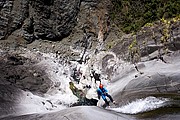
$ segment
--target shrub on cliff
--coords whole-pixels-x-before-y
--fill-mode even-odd
[[[176,0],[135,0],[112,0],[113,7],[110,9],[112,9],[110,13],[111,17],[115,23],[116,24],[121,28],[123,32],[128,33],[133,32],[131,31],[136,31],[141,28],[141,27],[147,23],[148,23],[152,22],[156,20],[160,20],[162,17],[166,18],[170,18],[175,17],[175,16],[180,14],[180,1]]]

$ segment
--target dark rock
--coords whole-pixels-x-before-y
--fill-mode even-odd
[[[0,109],[1,107],[0,112],[0,117],[3,117],[1,116],[6,115],[10,113],[12,114],[16,112],[17,109],[15,104],[17,104],[21,101],[20,100],[19,98],[23,96],[23,92],[19,89],[11,85],[0,84]],[[13,106],[15,107],[12,107]]]
[[[32,8],[34,11],[35,16],[31,16],[34,20],[34,35],[38,38],[54,40],[59,40],[69,35],[76,22],[76,17],[78,13],[80,5],[80,0],[73,1],[71,0],[52,0],[49,2],[38,0],[31,2]]]
[[[6,84],[11,85],[17,88],[19,88],[23,90],[27,90],[32,92],[36,94],[41,94],[46,93],[49,88],[51,85],[51,81],[46,75],[44,71],[40,68],[38,68],[34,65],[36,62],[21,56],[15,55],[10,55],[8,54],[4,56],[1,56],[0,63],[0,80],[2,84]]]
[[[23,26],[23,36],[28,42],[32,42],[35,38],[38,39],[60,40],[65,37],[69,35],[71,32],[76,23],[76,20],[80,5],[80,0],[51,0],[47,2],[46,0],[41,0],[29,1],[25,0],[13,1],[9,1],[5,0],[1,2],[0,3],[1,7],[0,26],[1,30],[0,33],[0,39],[5,39],[13,32],[19,29]]]
[[[85,97],[83,99],[79,99],[79,101],[71,105],[71,107],[78,106],[97,106],[97,104],[98,100],[96,99],[92,99],[94,98],[89,99]]]

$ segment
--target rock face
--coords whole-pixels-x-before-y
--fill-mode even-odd
[[[179,34],[180,34],[179,26],[180,28],[180,22],[178,21],[174,22],[173,20],[170,20],[169,23],[165,23],[160,21],[154,22],[151,26],[147,26],[143,27],[140,31],[136,32],[133,36],[132,34],[122,36],[120,41],[119,41],[112,47],[112,51],[125,60],[128,60],[133,63],[136,63],[140,61],[144,61],[149,60],[156,59],[159,57],[172,51],[176,51],[180,49],[179,44],[180,38]]]
[[[140,77],[129,82],[127,86],[125,86],[125,87],[121,93],[121,105],[123,104],[127,104],[127,102],[129,102],[138,98],[143,98],[148,96],[165,97],[170,97],[175,99],[179,99],[179,92],[178,92],[180,89],[180,83],[179,78],[180,76],[178,74],[180,73],[175,73],[175,72],[169,75],[161,73],[160,74],[154,73],[153,74],[153,75],[149,77],[145,76]]]
[[[0,39],[5,39],[11,34],[15,31],[19,29],[18,34],[22,35],[23,37],[29,41],[31,41],[35,39],[41,39],[60,40],[70,34],[71,30],[75,26],[76,20],[80,5],[80,0],[48,0],[50,1],[42,0],[35,0],[30,1],[24,0],[16,0],[18,1],[10,0],[2,0],[0,3],[0,29],[1,27],[0,35]]]
[[[10,86],[14,86],[23,90],[28,90],[36,94],[41,94],[46,93],[49,88],[51,85],[51,81],[47,76],[44,71],[37,67],[32,64],[36,63],[36,62],[25,57],[13,54],[1,53],[2,54],[0,58],[0,80],[2,85]],[[1,96],[2,98],[4,97],[2,96]]]
[[[115,81],[114,82],[119,85],[119,91],[123,91],[121,92],[117,92],[113,91],[116,93],[115,98],[118,102],[119,100],[120,105],[125,104],[139,98],[143,98],[148,96],[165,97],[175,99],[179,99],[180,83],[179,66],[180,68],[179,57],[179,51],[176,51],[176,52],[172,54],[169,56],[164,56],[164,57],[167,61],[167,63],[160,61],[155,60],[141,63],[138,65],[143,64],[144,67],[143,67],[138,70],[142,73],[135,72],[135,70],[132,66],[132,68],[128,70],[122,70],[121,73],[120,78],[116,78],[120,80],[121,84]],[[134,71],[131,70],[134,69]]]

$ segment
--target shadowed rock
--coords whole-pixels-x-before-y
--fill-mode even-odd
[[[39,39],[60,40],[65,37],[69,35],[71,32],[76,23],[76,20],[80,5],[80,0],[49,0],[48,2],[45,0],[29,0],[31,1],[24,0],[12,1],[4,0],[0,2],[0,13],[1,11],[0,20],[1,24],[0,25],[1,30],[0,31],[0,39],[5,39],[15,31],[21,28],[23,28],[20,33],[27,41],[32,42],[35,38]]]
[[[0,80],[2,84],[12,85],[13,86],[19,88],[23,90],[27,90],[37,94],[37,93],[42,94],[40,93],[45,93],[49,89],[51,82],[51,80],[45,74],[44,70],[41,69],[36,67],[35,65],[35,61],[33,61],[27,58],[21,56],[8,54],[4,56],[1,56],[0,61]]]

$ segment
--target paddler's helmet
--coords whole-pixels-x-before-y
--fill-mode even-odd
[[[101,85],[100,83],[99,88],[102,89],[103,87],[102,83]]]

